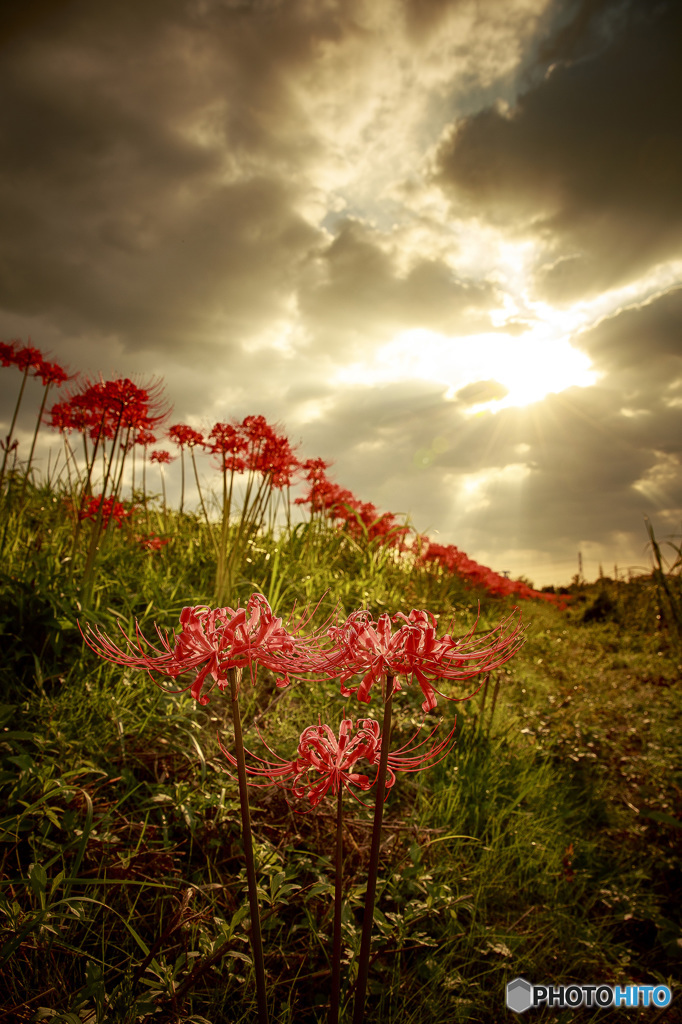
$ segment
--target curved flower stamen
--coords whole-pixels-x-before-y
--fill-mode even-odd
[[[355,770],[358,762],[363,761],[370,767],[378,768],[381,750],[380,724],[372,719],[359,719],[354,729],[353,719],[344,718],[340,724],[338,738],[330,726],[320,722],[303,730],[299,739],[296,758],[288,761],[280,757],[265,741],[259,729],[258,736],[275,759],[271,761],[247,751],[248,756],[257,764],[246,765],[247,775],[251,777],[249,784],[258,787],[277,786],[290,789],[297,798],[307,798],[313,808],[329,793],[337,796],[340,787],[347,789],[354,798],[358,798],[353,790],[368,791],[377,780]],[[419,727],[409,741],[388,756],[387,792],[394,784],[397,772],[418,772],[440,762],[453,748],[456,722],[446,737],[423,750],[438,729],[439,722],[420,743],[413,743],[424,727]],[[220,747],[228,762],[234,768],[238,767],[236,759],[226,748],[218,736]]]
[[[307,635],[300,635],[298,631],[309,623],[314,612],[305,612],[287,629],[281,618],[276,617],[263,594],[252,594],[245,607],[212,609],[205,606],[185,607],[180,616],[181,633],[170,635],[156,627],[159,644],[147,640],[136,621],[133,639],[120,627],[126,642],[126,649],[121,649],[100,628],[89,625],[81,632],[86,643],[100,656],[112,662],[174,679],[187,673],[197,672],[191,684],[173,692],[189,691],[203,705],[210,699],[201,691],[209,675],[221,690],[229,689],[228,672],[232,669],[249,670],[253,682],[255,662],[282,677],[277,686],[288,685],[290,675],[298,675],[320,669],[324,657],[318,645],[325,637],[325,626]]]
[[[466,635],[457,639],[450,633],[438,638],[435,617],[428,612],[414,609],[408,615],[398,613],[392,617],[385,613],[376,622],[368,611],[353,612],[342,626],[331,626],[327,632],[337,648],[327,663],[327,672],[338,668],[342,695],[349,696],[357,694],[358,700],[369,703],[371,686],[378,682],[384,688],[388,676],[393,677],[393,690],[401,690],[399,677],[417,681],[425,698],[422,707],[424,711],[434,710],[437,703],[437,694],[449,700],[467,700],[473,693],[457,698],[443,693],[434,686],[434,680],[466,680],[495,669],[511,658],[524,642],[520,618],[515,618],[516,609],[494,629],[482,636],[475,636],[477,621]],[[363,677],[358,685],[348,686],[348,682],[359,674]],[[404,623],[393,631],[393,624]]]

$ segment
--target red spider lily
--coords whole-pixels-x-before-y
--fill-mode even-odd
[[[465,700],[471,696],[455,698],[443,694],[433,686],[432,679],[466,680],[499,667],[513,656],[524,643],[520,620],[514,620],[513,613],[486,635],[475,637],[475,624],[464,637],[454,638],[450,633],[438,638],[435,617],[426,611],[412,610],[408,616],[398,613],[392,617],[385,613],[375,622],[368,611],[358,611],[351,614],[343,625],[330,627],[328,633],[337,648],[328,655],[326,671],[331,674],[335,667],[340,669],[341,692],[345,697],[356,694],[360,701],[369,703],[371,686],[378,681],[383,686],[387,676],[393,677],[393,690],[401,690],[398,675],[417,680],[425,697],[422,707],[425,712],[437,707],[437,693],[449,700]],[[347,687],[346,682],[358,673],[364,675],[358,687]],[[401,620],[405,623],[393,632],[392,625]]]
[[[162,391],[163,385],[161,381],[151,380],[144,386],[138,385],[128,378],[118,378],[113,380],[83,381],[79,390],[70,396],[69,403],[74,413],[80,413],[78,429],[87,429],[92,437],[105,437],[111,440],[117,438],[121,430],[138,432],[154,430],[168,414],[168,408],[163,400]]]
[[[362,502],[354,496],[350,490],[343,488],[326,477],[325,470],[330,464],[320,459],[306,461],[301,466],[310,485],[307,495],[295,499],[295,504],[309,504],[312,513],[321,512],[331,519],[340,521],[351,535],[359,539],[364,537],[370,542],[377,539],[391,547],[404,548],[404,539],[410,531],[410,527],[398,525],[395,515],[388,512],[381,514],[372,502]]]
[[[521,581],[511,580],[478,563],[471,559],[454,545],[442,545],[431,542],[425,537],[420,537],[420,549],[418,560],[421,564],[434,563],[448,572],[455,573],[475,586],[480,586],[495,596],[514,596],[523,600],[529,599],[544,600],[565,607],[566,601],[565,597],[540,592]]]
[[[112,518],[120,529],[123,524],[123,520],[130,518],[133,513],[133,508],[124,506],[121,502],[116,501],[114,497],[110,496],[102,501],[102,494],[88,499],[78,510],[77,515],[80,520],[88,519],[96,520],[101,506],[102,514],[102,524],[106,527]]]
[[[307,495],[296,499],[296,504],[310,504],[312,512],[323,512],[334,518],[343,514],[343,506],[348,505],[352,506],[360,504],[350,491],[342,488],[328,479],[321,468],[317,468],[306,477],[312,483]]]
[[[137,432],[134,439],[134,443],[143,446],[147,446],[156,442],[157,438],[151,431],[141,428]]]
[[[184,450],[187,446],[190,450],[199,497],[208,522],[208,515],[205,510],[194,453],[194,448],[198,445],[204,445],[204,438],[202,434],[185,424],[174,424],[168,430],[168,438],[180,447],[181,463],[181,484],[180,513],[184,512],[185,472]]]
[[[176,458],[168,452],[164,450],[153,450],[150,454],[150,461],[157,464],[162,465],[170,464]]]
[[[358,762],[364,760],[369,768],[378,766],[381,750],[380,724],[372,719],[358,719],[355,734],[352,719],[344,718],[340,725],[338,739],[330,726],[323,723],[305,728],[299,739],[296,759],[289,761],[283,759],[260,737],[266,748],[276,760],[271,762],[247,751],[256,765],[247,765],[246,770],[253,780],[250,784],[259,787],[280,786],[286,788],[291,781],[291,791],[299,798],[307,797],[312,807],[316,807],[329,792],[337,796],[340,787],[344,787],[356,798],[352,788],[365,792],[370,789],[377,780],[355,770]],[[419,729],[405,745],[388,755],[387,790],[395,784],[395,772],[413,772],[422,771],[443,759],[453,747],[455,726],[445,738],[422,751],[437,729],[437,724],[423,741],[414,745]],[[219,738],[221,749],[232,768],[237,768],[237,760],[223,745]]]
[[[37,419],[21,492],[20,505],[22,505],[25,493],[47,395],[51,384],[55,383],[59,386],[68,379],[68,374],[56,363],[51,363],[45,360],[40,350],[30,345],[22,345],[12,340],[11,344],[3,343],[0,352],[3,366],[15,365],[24,373],[9,430],[8,441],[0,470],[0,487],[4,478],[10,440],[12,436],[23,397],[26,383],[30,372],[35,376],[40,376],[45,387]]]
[[[280,489],[290,484],[293,474],[299,467],[299,463],[286,436],[277,433],[273,427],[269,425],[263,416],[247,416],[241,424],[241,431],[247,442],[247,468],[268,477],[271,486]]]
[[[69,380],[69,375],[66,370],[57,363],[41,360],[41,364],[36,370],[36,376],[40,377],[45,387],[55,384],[59,387],[64,383]]]
[[[37,374],[44,362],[42,354],[40,350],[30,345],[25,345],[15,350],[12,361],[19,369],[25,372],[32,369]]]
[[[222,691],[229,687],[228,670],[249,668],[253,677],[253,665],[257,663],[284,677],[276,685],[285,686],[289,684],[289,674],[299,674],[318,669],[322,663],[318,648],[323,635],[322,630],[307,636],[294,635],[310,621],[311,615],[302,615],[289,631],[273,613],[265,597],[260,594],[252,594],[246,607],[212,609],[202,606],[184,608],[180,617],[181,632],[171,637],[157,629],[160,646],[155,646],[144,637],[136,624],[134,640],[126,636],[128,651],[123,651],[98,629],[88,626],[84,638],[91,648],[109,661],[175,678],[198,669],[198,674],[190,685],[174,692],[185,692],[188,688],[192,696],[203,705],[209,702],[209,697],[200,693],[209,674]]]
[[[71,431],[75,429],[83,432],[87,429],[89,422],[89,417],[83,412],[75,409],[72,405],[70,401],[62,401],[54,404],[47,412],[47,425],[54,429],[58,430],[62,433]]]
[[[240,435],[238,428],[234,425],[222,422],[214,424],[204,445],[210,453],[221,456],[221,468],[226,471],[243,473],[246,468],[245,454],[248,446],[248,441]]]
[[[10,342],[0,342],[0,362],[4,368],[14,364],[14,360],[17,346],[17,341],[12,341]]]
[[[169,538],[161,538],[157,536],[150,535],[148,536],[136,536],[135,539],[143,549],[150,551],[161,551],[163,547],[169,543]]]
[[[181,424],[175,424],[168,429],[168,438],[180,447],[193,447],[204,444],[204,437],[200,432],[187,425]]]
[[[329,468],[333,463],[327,462],[320,458],[306,460],[300,467],[304,471],[305,479],[313,484],[325,478],[325,470]],[[297,499],[300,504],[304,499]]]
[[[34,375],[43,378],[43,383],[62,383],[68,379],[68,374],[56,363],[51,363],[45,360],[40,350],[32,345],[23,345],[18,341],[14,340],[8,343],[0,342],[0,361],[3,366],[14,365],[23,372],[33,371]]]
[[[289,441],[284,435],[279,435],[263,416],[250,415],[240,423],[217,423],[211,430],[205,446],[210,453],[220,456],[223,472],[239,473],[250,472],[261,474],[273,488],[280,489],[289,485],[299,465]]]

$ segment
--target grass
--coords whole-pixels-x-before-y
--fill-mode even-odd
[[[144,675],[103,663],[80,641],[77,618],[115,628],[174,628],[183,605],[209,603],[216,564],[202,524],[194,515],[167,512],[168,545],[160,552],[144,551],[127,527],[111,534],[100,552],[89,607],[84,612],[77,571],[68,560],[72,526],[58,494],[31,487],[21,516],[6,507],[0,607],[3,653],[0,675],[0,1021],[248,1022],[256,1016],[236,783],[226,772],[216,734],[230,743],[229,708],[219,695],[202,708],[187,696],[163,693]],[[527,645],[467,704],[439,706],[447,722],[458,716],[458,742],[452,756],[422,775],[401,778],[387,804],[366,1019],[395,1024],[505,1020],[505,984],[519,974],[536,983],[668,983],[674,990],[670,1009],[642,1011],[651,1022],[679,1021],[682,788],[679,765],[681,652],[664,595],[653,578],[578,586],[568,611],[526,602]],[[279,1024],[325,1020],[332,925],[334,807],[306,811],[273,789],[252,791],[271,1016]],[[319,615],[367,606],[375,613],[427,607],[463,631],[472,625],[481,599],[480,629],[494,625],[510,606],[467,589],[455,576],[407,567],[394,552],[304,523],[285,535],[260,534],[243,567],[239,597],[258,587],[285,613],[294,603],[321,600]],[[344,706],[334,685],[304,684],[281,691],[266,673],[248,693],[244,722],[257,721],[276,750],[292,756],[300,730],[328,711],[334,721]],[[371,811],[349,800],[346,809],[344,950],[345,996],[353,984],[371,832]],[[410,686],[396,698],[396,740],[406,741],[422,719],[420,691]],[[536,1022],[616,1020],[617,1011],[530,1011]],[[164,528],[160,511],[151,508],[152,529]],[[249,729],[247,743],[257,750],[259,737]]]

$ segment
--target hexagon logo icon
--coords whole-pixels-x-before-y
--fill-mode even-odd
[[[524,979],[519,977],[513,980],[507,984],[506,993],[506,1004],[509,1009],[516,1013],[522,1013],[531,1007],[532,1003],[532,985]]]

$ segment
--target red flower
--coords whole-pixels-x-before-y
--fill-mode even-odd
[[[12,362],[21,370],[25,372],[30,369],[38,372],[44,362],[42,354],[39,349],[29,345],[23,345],[15,350]]]
[[[164,450],[153,450],[150,455],[150,461],[161,465],[170,464],[175,458],[168,452]]]
[[[305,479],[314,484],[325,479],[325,471],[333,464],[320,458],[306,460],[301,467],[305,474]]]
[[[3,366],[15,365],[23,372],[33,371],[33,375],[41,378],[44,385],[55,384],[60,385],[69,379],[69,375],[58,363],[45,360],[40,350],[34,346],[21,344],[15,340],[8,343],[0,342],[0,361]]]
[[[75,409],[70,401],[62,401],[54,404],[47,414],[48,418],[47,423],[51,428],[59,430],[61,432],[70,431],[74,429],[84,432],[90,423],[90,417],[82,411]]]
[[[55,384],[59,387],[63,383],[69,380],[69,374],[58,363],[41,360],[41,364],[36,370],[36,376],[39,376],[45,386]]]
[[[185,446],[192,448],[198,445],[204,445],[204,440],[203,435],[189,426],[181,424],[177,424],[170,427],[168,431],[168,438],[182,448]]]
[[[79,520],[90,519],[96,519],[101,505],[102,509],[102,523],[105,528],[112,517],[117,525],[121,529],[124,519],[130,518],[133,512],[133,508],[124,506],[121,502],[115,500],[113,496],[109,496],[102,503],[102,495],[88,498],[86,503],[77,512]]]
[[[13,341],[8,343],[4,342],[0,342],[0,361],[3,367],[14,365],[17,343]]]
[[[143,549],[151,551],[160,551],[163,547],[169,543],[169,538],[161,538],[153,535],[145,536],[135,536],[135,539]]]
[[[221,469],[241,473],[246,469],[245,455],[248,447],[248,441],[240,435],[238,428],[232,424],[224,423],[216,423],[211,430],[205,445],[209,453],[221,456]]]
[[[168,416],[168,409],[162,397],[162,382],[152,380],[143,388],[126,377],[113,380],[92,382],[85,380],[78,391],[70,396],[69,403],[79,422],[78,429],[87,429],[93,438],[103,436],[111,440],[120,429],[137,432],[152,431]]]
[[[133,442],[142,446],[147,446],[156,442],[157,438],[151,431],[142,428],[137,431]]]
[[[392,617],[385,613],[375,622],[368,611],[353,612],[343,625],[330,627],[328,631],[337,648],[328,657],[326,671],[330,674],[340,668],[341,693],[345,696],[357,694],[359,701],[369,702],[371,686],[377,682],[383,684],[389,674],[394,680],[394,690],[400,690],[399,676],[417,680],[425,697],[422,707],[424,711],[431,711],[437,704],[437,693],[449,700],[465,700],[474,694],[458,698],[449,697],[434,688],[432,680],[466,680],[499,667],[513,656],[524,642],[520,621],[513,622],[513,613],[490,632],[475,638],[476,623],[465,637],[455,638],[450,634],[437,637],[435,617],[426,611],[411,610],[409,617],[400,612]],[[360,685],[350,688],[345,684],[358,673],[363,675]],[[391,626],[401,620],[405,623],[394,632]]]
[[[558,601],[555,596],[537,591],[521,581],[511,580],[478,563],[471,559],[454,545],[442,545],[430,542],[428,538],[421,536],[419,540],[419,549],[418,562],[422,564],[434,563],[449,572],[455,573],[475,586],[480,586],[495,596],[508,596],[513,595],[520,599],[539,599],[549,601]],[[566,603],[558,600],[561,608]]]
[[[83,635],[89,646],[101,656],[113,662],[175,678],[186,673],[199,671],[192,683],[178,692],[189,689],[192,696],[202,704],[207,704],[210,698],[200,693],[208,675],[222,691],[229,686],[228,670],[249,668],[253,676],[253,665],[257,663],[285,677],[276,685],[288,686],[290,673],[301,673],[317,669],[322,660],[316,648],[323,632],[304,636],[293,635],[310,620],[304,615],[289,631],[283,626],[281,618],[276,618],[263,594],[252,594],[245,608],[219,608],[215,610],[202,606],[184,608],[180,616],[181,632],[172,638],[157,629],[160,646],[152,645],[141,633],[136,623],[135,639],[126,637],[128,651],[123,651],[98,629],[91,627]]]
[[[358,539],[365,537],[370,542],[376,539],[389,546],[403,549],[405,536],[411,531],[408,526],[399,526],[394,515],[388,512],[381,513],[373,503],[360,501],[348,490],[328,479],[324,471],[330,464],[319,459],[305,461],[301,466],[310,485],[308,492],[305,496],[296,498],[294,504],[309,504],[312,512],[322,512],[333,520],[340,520],[351,535]]]
[[[246,416],[242,423],[218,423],[214,425],[205,444],[210,453],[220,456],[222,470],[232,472],[256,472],[267,478],[270,486],[279,489],[289,485],[299,465],[289,441],[284,435],[279,435],[263,416]]]
[[[381,750],[380,726],[375,720],[359,719],[353,736],[353,720],[344,718],[340,725],[338,739],[330,726],[321,724],[307,727],[300,736],[296,759],[289,761],[284,760],[272,750],[259,734],[263,743],[276,760],[271,762],[249,752],[256,765],[247,765],[246,770],[256,786],[284,786],[291,781],[293,794],[300,798],[306,797],[314,808],[330,792],[337,796],[340,787],[346,788],[354,797],[353,788],[363,791],[369,790],[376,780],[354,770],[359,762],[364,760],[368,767],[378,767]],[[402,747],[388,755],[387,791],[395,783],[395,772],[411,772],[422,771],[444,758],[452,748],[455,726],[442,741],[433,743],[427,750],[417,753],[432,737],[438,725],[418,744],[412,745],[420,730]],[[237,761],[218,739],[221,749],[232,767],[237,768]]]

